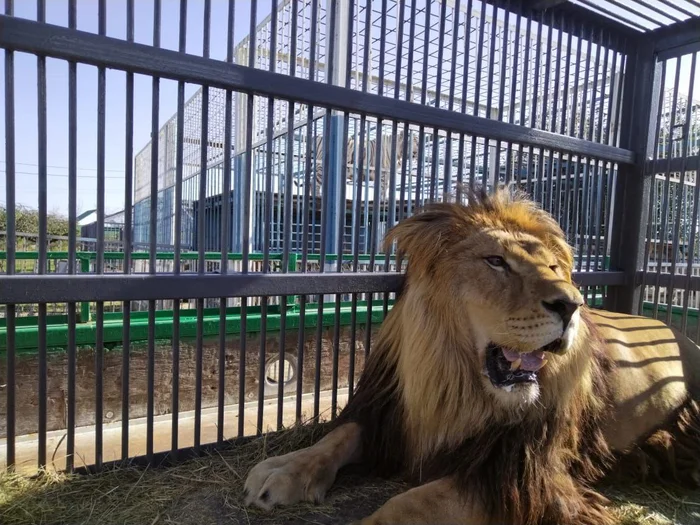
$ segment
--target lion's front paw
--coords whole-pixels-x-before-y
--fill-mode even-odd
[[[246,481],[244,492],[246,506],[255,505],[265,510],[269,510],[276,505],[287,505],[304,501],[320,503],[335,479],[337,470],[328,458],[309,449],[305,449],[277,457],[270,458],[256,465],[250,472]]]

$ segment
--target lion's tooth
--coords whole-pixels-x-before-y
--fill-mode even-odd
[[[522,359],[521,358],[517,358],[516,360],[511,363],[510,370],[513,371],[517,370],[520,368],[522,361]]]

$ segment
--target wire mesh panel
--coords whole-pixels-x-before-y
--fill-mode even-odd
[[[383,242],[387,230],[431,201],[465,199],[466,189],[512,183],[526,191],[559,221],[576,253],[575,276],[591,305],[601,306],[610,287],[624,284],[624,275],[609,265],[620,169],[635,161],[632,151],[621,147],[623,95],[631,50],[638,42],[632,32],[559,10],[532,10],[528,2],[490,3],[473,0],[272,0],[267,10],[255,2],[179,2],[180,10],[166,9],[165,3],[125,1],[116,25],[106,23],[115,8],[102,1],[94,6],[97,26],[84,25],[75,1],[61,14],[39,1],[39,17],[14,3],[0,20],[0,44],[4,49],[6,217],[0,255],[2,302],[0,350],[6,387],[0,402],[5,465],[31,470],[42,466],[71,469],[141,456],[150,462],[303,421],[333,418],[351,396],[379,326],[394,304],[404,265]],[[49,125],[52,134],[65,133],[67,232],[54,244],[47,231],[49,140],[45,116],[60,82],[45,83],[46,60],[62,66],[67,114]],[[16,224],[20,162],[35,163],[38,182],[38,231],[31,245]],[[94,165],[94,221],[79,211],[81,166]],[[80,132],[88,118],[94,119],[94,147],[84,145]],[[19,126],[19,112],[37,121],[36,137]],[[37,86],[33,113],[17,89],[32,91]],[[19,141],[36,142],[36,157],[17,147]],[[114,177],[122,182],[117,192],[109,189]],[[122,210],[107,210],[116,201]]]

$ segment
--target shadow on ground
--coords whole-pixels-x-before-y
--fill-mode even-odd
[[[177,525],[292,524],[344,524],[370,514],[392,496],[404,490],[406,486],[399,482],[367,478],[352,472],[342,473],[322,505],[298,505],[268,513],[245,508],[241,501],[242,487],[247,473],[252,466],[269,455],[277,455],[301,448],[320,438],[325,428],[303,426],[281,434],[259,438],[226,450],[168,467],[142,468],[127,465],[90,476],[60,474],[49,472],[31,479],[7,474],[0,475],[0,522],[4,525],[124,524],[145,525],[168,524]],[[700,525],[700,494],[651,486],[610,486],[602,491],[615,502],[615,510],[621,525]]]

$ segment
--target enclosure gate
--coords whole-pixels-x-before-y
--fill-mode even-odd
[[[654,161],[645,161],[653,148],[650,139],[660,91],[659,61],[698,50],[698,18],[646,33],[567,2],[370,0],[272,1],[271,15],[258,24],[256,1],[249,11],[249,36],[233,50],[237,2],[228,0],[224,60],[211,58],[212,1],[203,0],[202,53],[187,53],[187,1],[181,0],[177,49],[161,47],[161,0],[154,0],[152,44],[135,42],[135,0],[126,0],[126,37],[107,36],[107,1],[99,1],[97,32],[78,30],[76,1],[70,0],[66,27],[46,23],[46,0],[38,0],[35,20],[18,17],[10,0],[0,21],[0,45],[4,51],[5,140],[7,227],[6,274],[0,276],[0,302],[6,305],[5,415],[6,465],[11,468],[17,463],[18,408],[24,394],[18,390],[16,336],[22,324],[18,306],[38,304],[37,408],[37,466],[47,465],[47,304],[67,303],[66,378],[66,469],[75,469],[77,386],[76,304],[96,302],[93,388],[94,456],[86,465],[104,466],[105,304],[122,304],[124,328],[121,368],[121,460],[142,455],[130,449],[130,301],[148,301],[149,334],[146,352],[146,429],[144,461],[148,463],[224,444],[229,438],[245,436],[248,322],[257,303],[261,333],[257,379],[257,424],[263,427],[266,324],[273,312],[279,316],[279,363],[294,349],[297,372],[295,419],[301,419],[306,342],[305,329],[316,331],[313,416],[319,417],[321,330],[332,327],[332,413],[338,409],[341,309],[351,311],[348,396],[354,387],[359,303],[366,302],[363,349],[370,351],[372,323],[382,319],[402,281],[392,254],[379,252],[380,221],[387,228],[428,201],[443,199],[463,186],[518,182],[560,221],[577,252],[575,279],[591,302],[622,311],[637,311],[645,279],[642,269]],[[160,86],[167,81],[177,81],[173,264],[171,271],[156,271],[158,205],[148,207],[150,252],[147,274],[132,272],[132,213],[125,213],[123,274],[109,274],[105,269],[106,70],[125,72],[124,209],[134,206],[134,75],[152,77],[150,197],[154,203],[164,182],[159,171]],[[219,274],[208,275],[203,241],[199,243],[195,272],[182,271],[184,107],[186,83],[202,86],[196,238],[205,239],[204,211],[212,133],[223,139],[221,195],[235,195],[221,200]],[[16,58],[22,53],[36,54],[39,236],[38,275],[18,273],[14,213],[18,181],[16,123],[26,108],[18,107]],[[68,271],[66,275],[47,274],[47,61],[64,60],[68,69]],[[94,274],[81,274],[76,266],[77,138],[77,65],[97,68],[97,238]],[[219,299],[219,346],[213,363],[216,386],[216,437],[202,441],[204,334],[205,299]],[[260,195],[262,224],[272,224],[275,197],[281,218],[283,245],[278,271],[271,271],[270,228],[265,228],[261,266],[252,267],[251,230],[254,195]],[[182,444],[179,427],[181,359],[192,357],[194,369],[194,434],[189,447]],[[166,371],[156,369],[156,301],[173,300],[172,361]],[[314,255],[303,241],[301,253],[289,253],[293,200],[302,212],[303,235],[308,235],[309,206],[320,206],[320,245]],[[240,327],[237,385],[227,384],[226,326],[231,298],[235,298]],[[180,354],[180,299],[196,299],[197,330],[194,356]],[[167,402],[172,422],[169,447],[160,447],[153,436],[165,379],[171,381]],[[312,128],[321,127],[320,200],[312,189]],[[212,90],[224,90],[223,128],[213,131],[208,120]],[[657,285],[700,291],[700,278],[674,275],[655,276]],[[682,153],[663,172],[697,170],[698,157]],[[237,389],[238,429],[227,431],[226,400]],[[277,427],[282,427],[285,380],[278,378]],[[293,193],[294,158],[300,159],[303,191]],[[361,272],[360,228],[366,231],[367,272]],[[385,172],[382,147],[403,158]],[[341,257],[346,227],[352,227],[352,249]],[[297,348],[291,349],[286,335],[289,327],[299,331]],[[230,270],[231,250],[240,251],[240,267]],[[256,169],[253,155],[258,138],[264,154]],[[299,135],[307,153],[295,153],[293,134]],[[310,256],[318,256],[317,272],[306,272]],[[409,135],[417,137],[415,158],[409,151]],[[370,136],[391,138],[374,141],[373,151],[365,151]],[[356,152],[348,152],[349,139],[356,134]],[[287,137],[281,150],[272,148],[278,137]],[[301,261],[301,272],[289,265],[292,257]],[[259,188],[253,171],[265,174]],[[293,308],[297,326],[287,325]]]

